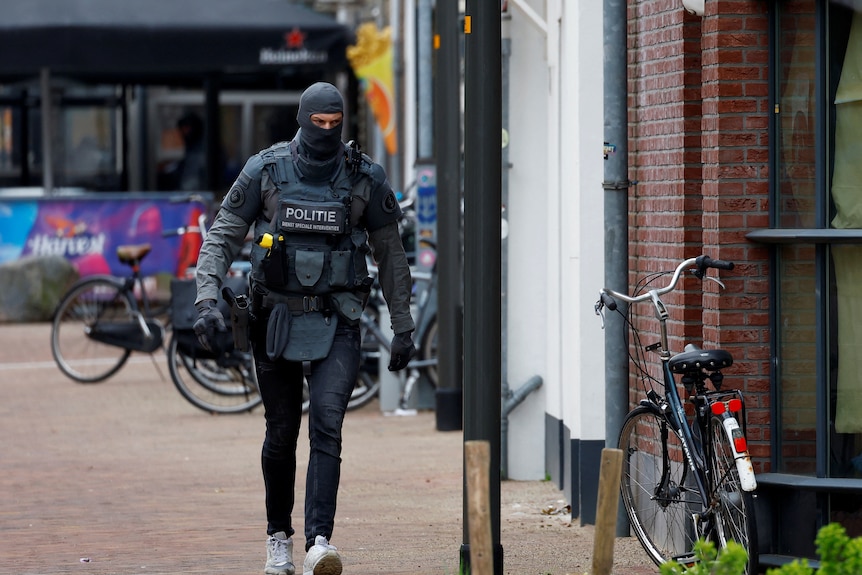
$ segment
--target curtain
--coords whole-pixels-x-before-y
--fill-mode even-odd
[[[844,62],[836,94],[835,163],[831,193],[837,211],[831,225],[835,228],[862,228],[862,50],[862,16],[857,12],[854,16]],[[836,431],[840,433],[862,433],[862,245],[833,245],[832,251],[837,287],[838,359],[837,403],[835,421]]]

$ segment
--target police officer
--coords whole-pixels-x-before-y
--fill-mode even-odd
[[[294,575],[291,513],[294,506],[297,443],[302,415],[303,376],[307,377],[310,395],[309,424],[310,454],[306,479],[304,575],[341,574],[341,559],[331,543],[340,473],[343,417],[358,374],[360,359],[360,333],[358,323],[372,283],[365,262],[369,251],[378,264],[380,284],[390,311],[393,334],[389,371],[403,370],[416,352],[412,339],[414,324],[410,314],[411,276],[397,224],[401,211],[382,167],[342,142],[343,98],[333,84],[316,83],[302,93],[297,118],[300,127],[292,141],[279,143],[251,157],[225,197],[200,252],[197,268],[196,333],[204,347],[215,347],[227,325],[216,304],[219,287],[231,262],[237,255],[250,228],[254,227],[250,284],[252,307],[249,336],[267,423],[262,455],[268,526],[266,575]]]

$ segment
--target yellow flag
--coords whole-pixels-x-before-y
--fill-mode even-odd
[[[382,133],[387,151],[391,156],[397,152],[397,140],[394,93],[393,58],[390,27],[387,27],[379,32],[373,23],[367,23],[360,26],[357,32],[357,44],[347,48],[347,56],[356,75],[363,85],[366,97]]]

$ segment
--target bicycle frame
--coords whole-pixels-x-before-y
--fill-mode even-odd
[[[120,292],[133,294],[130,300],[132,306],[130,311],[133,315],[133,323],[137,324],[145,342],[153,341],[155,335],[147,322],[154,318],[144,284],[137,270],[133,270],[132,276],[125,277],[99,274],[85,277],[80,283],[88,281],[99,280],[114,284]],[[136,286],[140,292],[140,298],[135,296]],[[112,344],[125,348],[120,342],[116,341]],[[128,349],[135,349],[134,345],[129,341]],[[160,343],[163,338],[157,338]],[[104,342],[111,344],[110,340]],[[145,349],[140,351],[153,351]]]
[[[659,351],[661,358],[665,395],[663,399],[653,392],[648,393],[648,398],[641,401],[640,405],[649,408],[656,416],[664,419],[680,437],[683,453],[692,472],[703,507],[703,511],[696,522],[698,526],[705,515],[711,511],[710,491],[705,474],[706,466],[705,441],[698,443],[695,439],[673,374],[669,365],[670,353],[667,347],[667,333],[666,322],[668,315],[657,295],[652,298],[660,324],[661,347]],[[694,423],[699,426],[699,430],[703,435],[704,425],[696,412]],[[667,481],[667,467],[670,463],[666,459],[662,462],[665,468],[662,483]]]

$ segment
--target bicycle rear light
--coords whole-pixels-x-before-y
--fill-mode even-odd
[[[721,415],[727,411],[734,413],[742,410],[742,399],[736,398],[725,402],[717,401],[709,405],[713,415]]]
[[[740,435],[737,437],[735,433],[733,439],[734,443],[734,447],[736,451],[741,453],[747,451],[747,442],[744,436]]]

